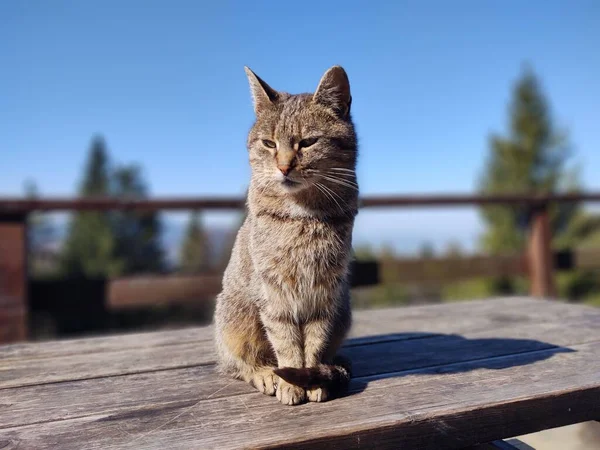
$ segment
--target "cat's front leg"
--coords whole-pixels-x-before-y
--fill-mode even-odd
[[[352,321],[351,311],[348,301],[340,305],[338,311],[321,314],[306,322],[303,329],[305,365],[307,367],[317,367],[322,364],[330,365],[335,363],[336,354],[346,336]],[[331,394],[326,387],[318,387],[320,388],[307,389],[307,397],[309,401],[318,402],[323,402],[329,399]]]
[[[329,342],[330,331],[331,327],[329,321],[324,318],[317,318],[306,323],[303,330],[304,338],[304,349],[305,363],[306,367],[315,367],[324,362]],[[327,400],[330,395],[326,387],[320,387],[319,388],[307,389],[306,393],[309,401],[316,402],[322,402]]]
[[[277,358],[279,368],[291,367],[292,368],[302,368],[304,364],[304,351],[302,341],[302,333],[300,328],[289,316],[283,315],[263,313],[261,317],[263,323],[269,340],[271,342]],[[304,401],[306,397],[306,391],[302,388],[291,384],[279,378],[276,394],[277,398],[282,404],[291,405],[295,405]]]

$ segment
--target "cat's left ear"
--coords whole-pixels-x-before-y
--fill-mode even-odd
[[[348,77],[344,69],[340,66],[333,66],[322,77],[316,91],[313,96],[313,101],[321,104],[333,110],[340,118],[345,118],[349,115],[352,98],[350,92],[350,86]]]
[[[269,108],[278,100],[279,96],[278,92],[272,88],[263,80],[259,77],[249,68],[246,65],[244,68],[249,82],[254,106],[254,110],[257,115],[266,108]]]

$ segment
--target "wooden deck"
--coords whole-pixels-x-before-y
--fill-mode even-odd
[[[17,344],[0,347],[0,449],[140,449],[321,448],[436,449],[467,448],[474,445],[545,429],[600,418],[600,310],[550,301],[515,298],[418,307],[356,312],[354,329],[343,351],[353,359],[355,373],[348,396],[321,404],[307,404],[294,407],[282,406],[273,398],[255,392],[245,383],[219,377],[215,374],[211,327],[33,344]]]

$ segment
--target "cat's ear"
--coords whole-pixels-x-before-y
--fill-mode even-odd
[[[324,74],[313,96],[313,100],[333,110],[340,118],[346,118],[349,113],[352,100],[348,76],[345,71],[341,66],[333,66]]]
[[[249,81],[253,102],[254,110],[257,115],[263,110],[272,106],[278,99],[279,95],[277,91],[272,88],[249,68],[245,66],[244,68]]]

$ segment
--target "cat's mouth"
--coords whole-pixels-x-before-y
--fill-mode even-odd
[[[295,187],[300,185],[300,182],[292,180],[292,179],[285,177],[282,181],[282,185],[283,185],[286,187]]]
[[[289,177],[285,177],[280,180],[280,184],[286,192],[294,192],[299,190],[303,188],[305,184],[300,181],[295,180]]]

